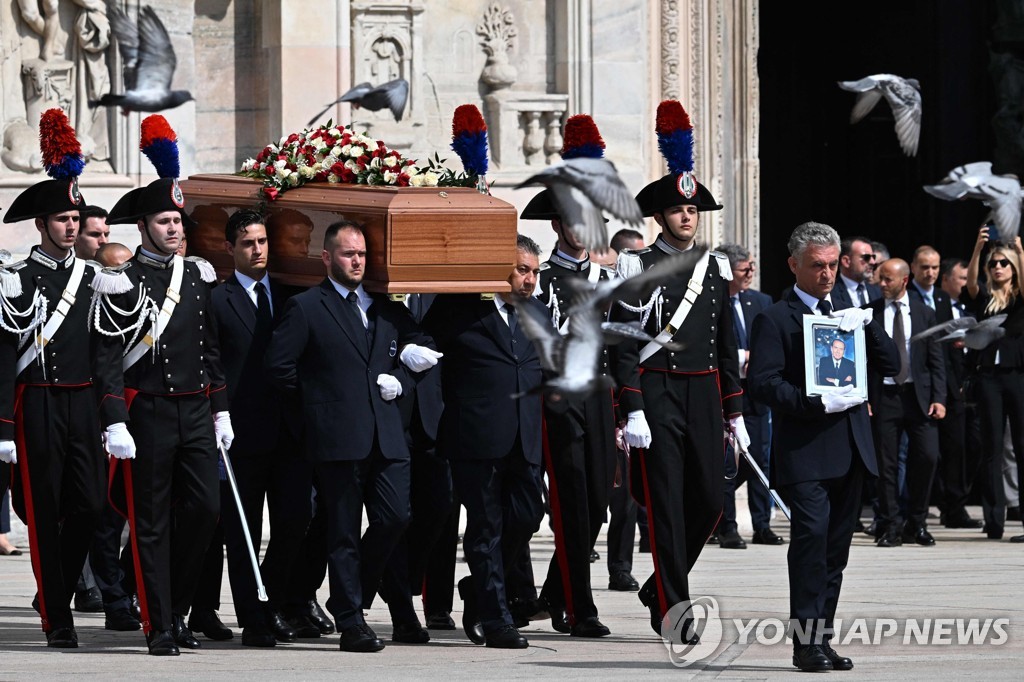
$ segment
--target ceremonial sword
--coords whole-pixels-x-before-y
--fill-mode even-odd
[[[221,445],[219,450],[224,463],[227,476],[236,504],[254,575],[257,586],[259,602],[268,602],[268,597],[262,579],[258,561],[251,537],[232,466],[226,449]]]
[[[747,447],[740,447],[739,440],[730,434],[729,440],[731,441],[735,451],[743,455],[749,465],[756,474],[760,482],[769,493],[775,503],[784,514],[788,520],[792,521],[790,511],[788,507],[782,500],[777,491],[771,488],[767,478],[755,460]]]

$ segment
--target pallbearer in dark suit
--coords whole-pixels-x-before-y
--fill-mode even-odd
[[[442,385],[445,407],[439,428],[438,448],[450,460],[456,493],[467,511],[468,523],[464,536],[464,550],[471,575],[458,583],[464,603],[463,627],[474,643],[503,648],[527,648],[528,642],[516,629],[507,605],[505,573],[516,562],[542,520],[541,483],[541,397],[527,394],[517,400],[510,396],[529,392],[541,383],[540,360],[532,344],[518,327],[516,309],[504,299],[512,294],[528,299],[530,305],[543,306],[531,297],[539,274],[539,247],[531,240],[520,235],[517,242],[517,264],[509,279],[513,291],[486,301],[477,295],[438,295],[423,323],[446,356],[442,364]]]
[[[361,287],[367,255],[362,227],[346,220],[327,227],[322,258],[328,276],[320,285],[291,298],[274,333],[265,361],[271,382],[286,391],[300,391],[304,419],[306,455],[314,465],[318,480],[318,504],[324,504],[327,512],[328,567],[331,595],[326,605],[341,632],[340,648],[345,651],[376,652],[385,646],[363,619],[363,604],[371,602],[389,558],[409,520],[409,454],[396,398],[414,386],[411,374],[399,361],[399,349],[410,343],[427,344],[405,307],[380,294],[369,294]],[[364,505],[370,525],[359,538]]]
[[[938,421],[945,417],[946,385],[945,362],[942,349],[935,335],[912,345],[908,341],[914,335],[937,324],[934,310],[908,295],[909,266],[901,259],[893,258],[880,265],[879,282],[885,297],[868,305],[897,346],[901,362],[900,371],[895,377],[887,378],[874,371],[869,375],[869,388],[879,472],[878,484],[880,536],[877,541],[879,547],[893,547],[908,541],[927,546],[935,544],[926,524],[931,488],[938,465],[939,447]],[[898,504],[898,474],[897,460],[902,433],[907,434],[909,446],[906,470],[908,499],[906,519],[901,513]]]
[[[218,325],[230,407],[237,433],[230,454],[248,528],[257,552],[261,545],[265,497],[270,511],[270,539],[260,568],[270,602],[268,609],[258,601],[256,585],[238,511],[229,489],[224,491],[221,507],[230,583],[238,621],[243,630],[243,646],[273,646],[277,640],[294,641],[296,635],[319,637],[319,629],[299,614],[293,615],[294,629],[281,622],[283,610],[299,606],[287,603],[289,585],[298,571],[298,550],[311,519],[312,465],[301,456],[301,417],[294,396],[285,396],[271,385],[263,369],[263,361],[276,320],[280,320],[287,298],[295,292],[269,277],[267,266],[269,255],[267,232],[261,214],[245,209],[229,217],[225,230],[226,249],[234,258],[235,272],[211,294]],[[190,625],[197,629],[194,612]]]
[[[764,310],[752,324],[751,345],[758,350],[752,355],[747,379],[755,398],[771,407],[773,418],[772,480],[792,512],[789,564],[791,634],[794,644],[794,665],[804,670],[850,670],[854,664],[830,647],[832,627],[861,499],[861,487],[866,474],[878,474],[868,414],[862,398],[849,396],[850,389],[839,389],[821,396],[809,396],[806,391],[803,315],[834,313],[829,295],[835,285],[839,256],[839,236],[830,226],[807,222],[795,229],[789,240],[789,266],[797,281],[788,298]],[[883,376],[894,376],[899,368],[898,352],[880,324],[859,307],[835,310],[841,330],[850,331],[864,324],[869,366]]]

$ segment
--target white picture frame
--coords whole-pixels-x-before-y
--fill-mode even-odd
[[[821,395],[852,385],[851,395],[862,397],[867,401],[867,358],[864,329],[859,326],[853,331],[846,332],[839,329],[840,319],[819,315],[803,315],[803,328],[806,385],[804,390],[808,396]]]

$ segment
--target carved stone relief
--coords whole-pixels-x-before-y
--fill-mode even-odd
[[[518,35],[512,11],[496,2],[490,4],[476,30],[477,35],[481,37],[482,46],[487,56],[487,62],[479,78],[493,91],[504,89],[515,83],[518,73],[515,67],[510,62],[509,56],[515,47],[515,41]]]

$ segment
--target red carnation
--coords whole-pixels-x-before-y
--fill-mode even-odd
[[[656,119],[656,133],[661,134],[668,134],[678,130],[685,130],[693,128],[689,116],[681,104],[675,100],[665,100],[658,105]]]
[[[410,176],[405,173],[401,173],[398,177],[396,182],[397,186],[402,187],[409,186],[410,182]]]

